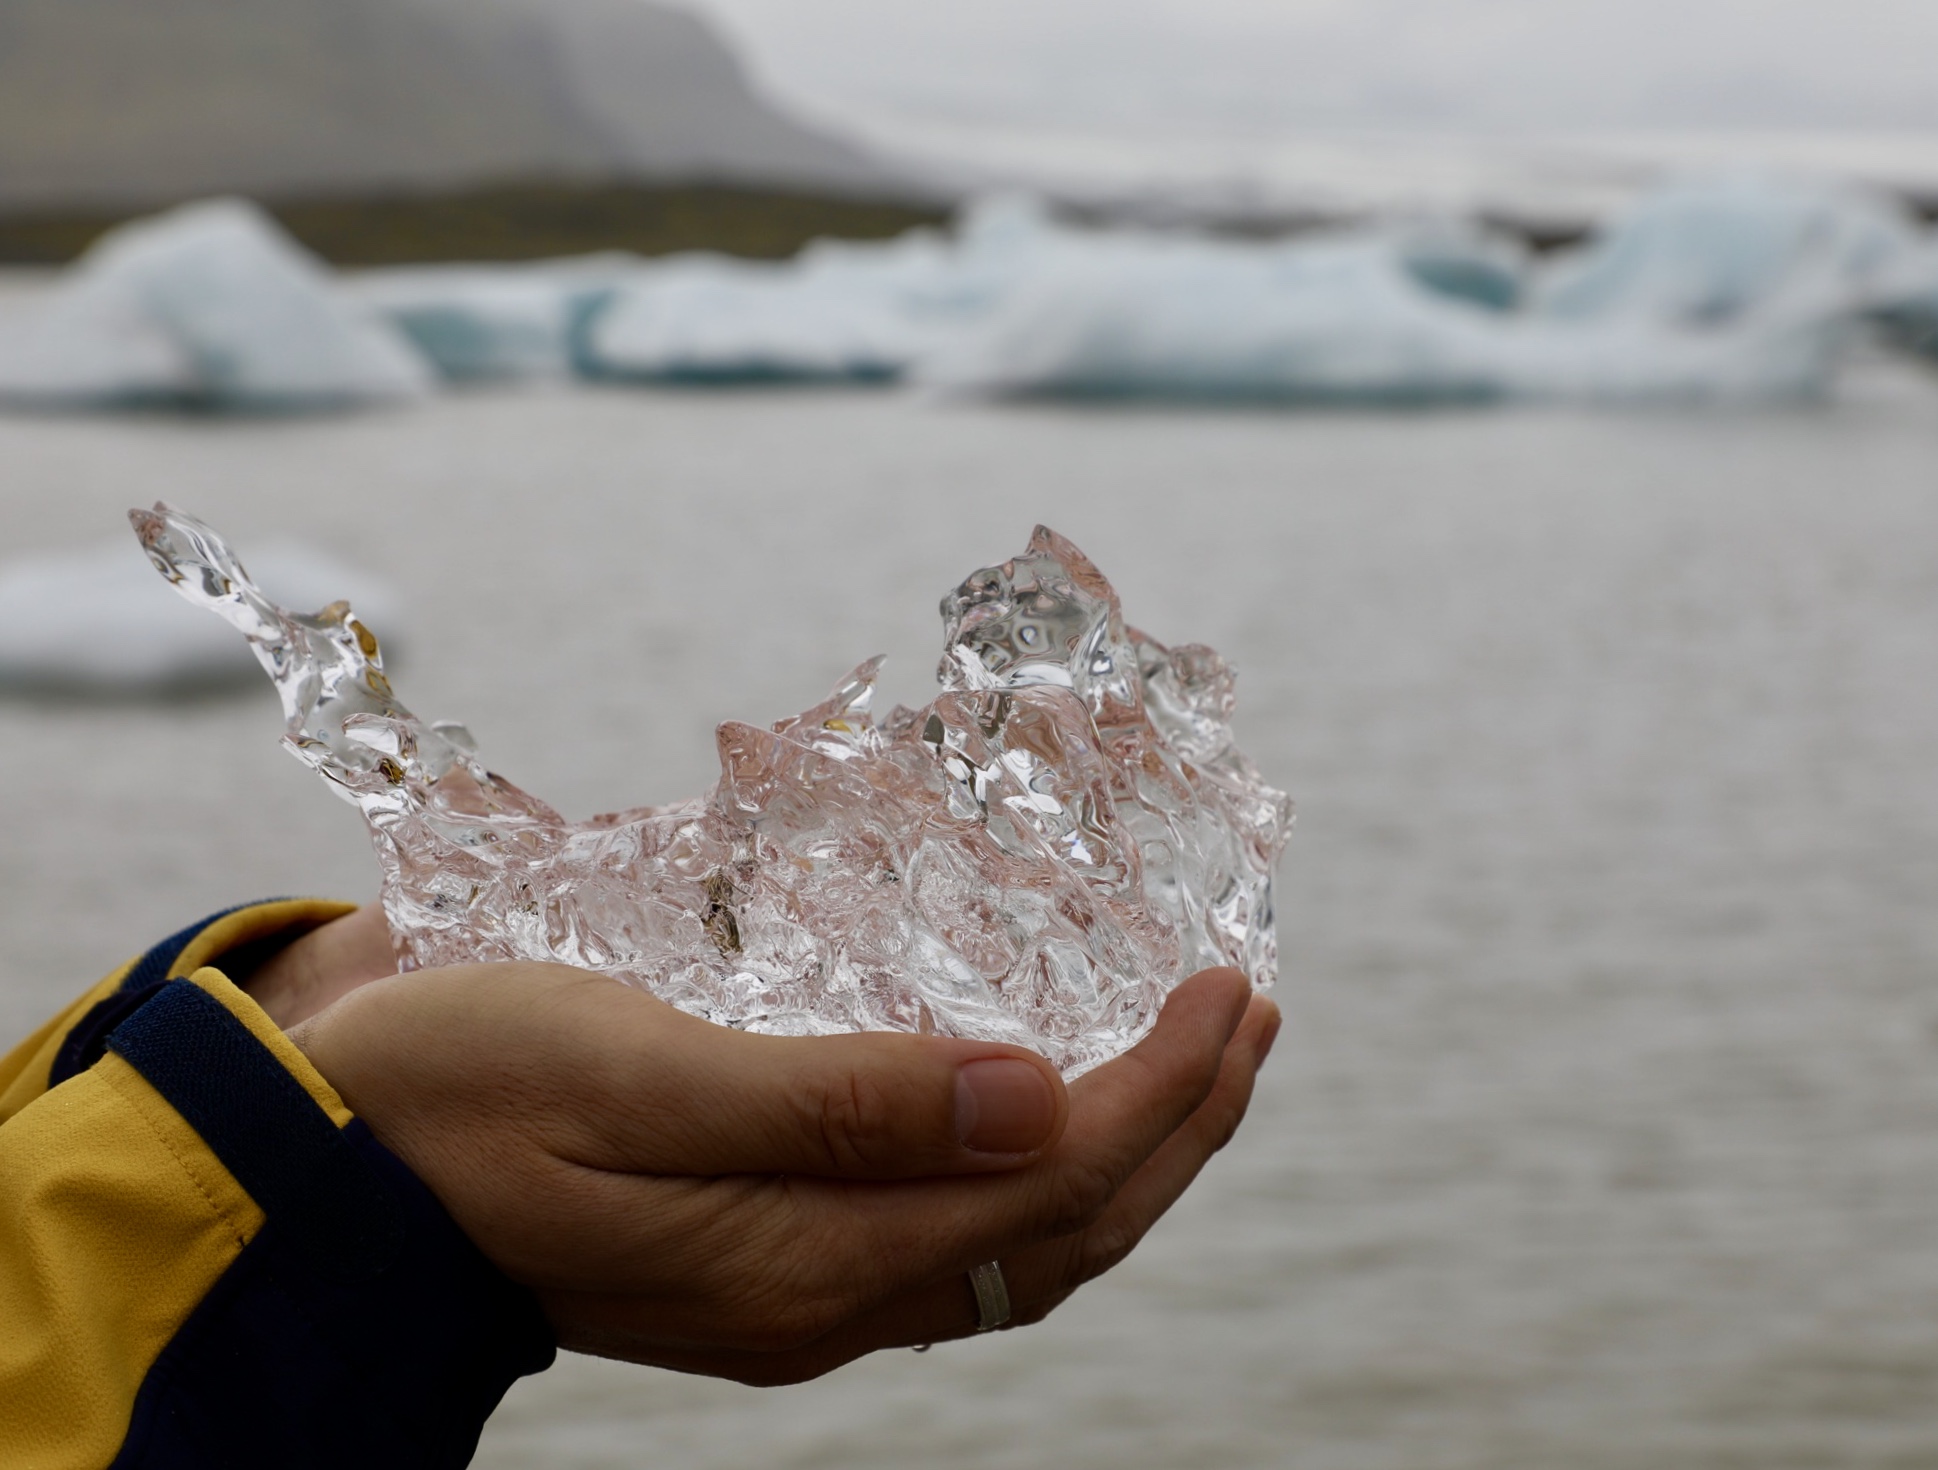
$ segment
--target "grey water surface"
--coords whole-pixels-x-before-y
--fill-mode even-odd
[[[1164,640],[1212,642],[1240,666],[1241,738],[1301,806],[1281,887],[1286,1029],[1246,1129],[1134,1258],[1039,1329],[862,1362],[816,1384],[768,1392],[573,1358],[512,1392],[478,1458],[489,1470],[1299,1466],[1323,1470],[1755,1470],[1938,1466],[1938,382],[1882,374],[1820,410],[1713,415],[1137,413],[968,408],[887,395],[564,392],[460,395],[396,415],[278,423],[0,418],[0,521],[9,553],[119,535],[123,508],[165,496],[249,544],[298,532],[404,586],[413,612],[394,672],[401,695],[424,715],[468,722],[493,766],[574,814],[691,793],[711,779],[713,723],[798,711],[866,653],[890,652],[889,694],[916,695],[935,660],[937,597],[970,569],[1018,550],[1039,518],[1076,539],[1118,583],[1132,620]],[[185,703],[0,702],[7,842],[0,846],[0,1029],[17,1036],[117,960],[206,911],[262,893],[367,894],[374,876],[356,817],[283,753],[268,686]]]

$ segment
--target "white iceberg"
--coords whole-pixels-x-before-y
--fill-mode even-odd
[[[919,349],[909,322],[865,282],[852,292],[805,278],[804,268],[751,263],[710,256],[692,256],[670,262],[617,291],[589,323],[576,367],[590,378],[689,383],[885,381],[899,376]]]
[[[1003,396],[1026,395],[1429,402],[1490,397],[1496,386],[1482,362],[1490,314],[1435,298],[1398,269],[1384,241],[1269,246],[1177,236],[1113,234],[1047,258],[987,322],[939,351],[924,364],[923,380],[948,389]]]
[[[0,563],[0,694],[62,693],[101,696],[161,696],[256,683],[262,677],[254,659],[229,631],[158,589],[153,570],[137,546],[122,540]],[[251,570],[285,605],[313,610],[347,596],[382,638],[392,657],[402,632],[399,599],[386,585],[309,546],[271,542],[251,555]]]
[[[1888,201],[1857,190],[1753,175],[1675,181],[1644,196],[1588,246],[1561,257],[1533,284],[1528,305],[1536,314],[1580,323],[1618,318],[1697,328],[1722,327],[1760,314],[1822,315],[1851,314],[1897,291],[1907,266],[1920,255],[1922,242],[1910,217]]]
[[[1020,196],[996,196],[971,206],[953,237],[922,229],[886,243],[817,242],[789,262],[759,263],[696,255],[645,266],[596,312],[584,333],[580,370],[592,377],[678,382],[889,381],[934,361],[960,361],[960,344],[992,320],[1034,313],[1039,302],[1126,268],[1141,282],[1145,265],[1185,255],[1209,268],[1198,283],[1214,294],[1269,301],[1270,278],[1284,254],[1274,247],[1211,242],[1192,237],[1076,229],[1054,223],[1039,203]],[[1524,265],[1520,252],[1471,228],[1444,221],[1424,221],[1378,231],[1353,247],[1411,296],[1443,297],[1502,311],[1518,297]],[[949,380],[954,370],[944,366],[930,380]]]
[[[37,407],[169,406],[238,411],[287,411],[380,404],[420,397],[433,381],[425,362],[385,322],[341,295],[329,273],[251,203],[218,199],[185,207],[110,230],[43,299],[23,303],[0,319],[0,402]]]
[[[921,229],[887,243],[816,242],[786,262],[754,262],[707,254],[685,255],[650,264],[615,289],[580,335],[576,367],[591,378],[696,383],[820,382],[883,382],[900,377],[966,305],[958,299],[967,288],[957,252],[935,232]]]
[[[578,341],[577,367],[587,377],[670,382],[882,382],[896,380],[959,333],[987,317],[1048,262],[1083,255],[1084,239],[1053,225],[1040,204],[1024,196],[994,196],[969,206],[953,235],[923,227],[881,242],[816,241],[785,262],[756,262],[695,253],[646,264],[593,314]]]

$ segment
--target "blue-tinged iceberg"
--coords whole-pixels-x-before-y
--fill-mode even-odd
[[[1921,294],[1902,296],[1876,309],[1870,316],[1886,344],[1938,364],[1938,281],[1929,290]]]
[[[1927,241],[1915,256],[1907,260],[1889,287],[1876,293],[1876,299],[1865,316],[1885,344],[1938,365],[1938,241]]]
[[[231,632],[186,605],[154,597],[154,572],[136,546],[119,541],[66,551],[47,552],[0,564],[0,694],[64,693],[97,696],[159,696],[260,683],[255,661]],[[250,565],[258,580],[291,607],[320,608],[346,597],[383,632],[387,655],[401,638],[407,641],[396,595],[382,583],[307,545],[270,543],[251,554]]]
[[[1530,274],[1529,250],[1524,243],[1445,216],[1429,216],[1399,223],[1382,231],[1396,254],[1397,264],[1411,280],[1431,293],[1498,312],[1510,311],[1523,303]]]
[[[253,204],[217,199],[116,228],[101,239],[46,297],[18,304],[0,318],[0,403],[38,407],[163,406],[261,412],[339,408],[410,400],[426,392],[432,375],[417,353],[387,325],[340,294],[331,275]]]
[[[554,378],[570,372],[575,358],[573,345],[580,328],[622,283],[649,269],[636,255],[618,253],[506,266],[464,265],[407,266],[361,272],[345,280],[345,293],[402,332],[446,381],[458,383]]]

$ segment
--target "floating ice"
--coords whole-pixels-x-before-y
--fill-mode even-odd
[[[234,199],[196,204],[117,228],[103,237],[46,300],[28,303],[0,320],[0,402],[49,407],[167,406],[246,411],[281,411],[344,407],[409,399],[424,393],[431,377],[414,350],[384,324],[339,296],[329,274],[252,205]]]
[[[663,265],[616,293],[589,325],[578,367],[589,377],[695,383],[884,381],[898,376],[918,349],[910,327],[878,289],[845,290],[808,278],[805,264],[774,265],[698,255]]]
[[[1934,273],[1934,286],[1922,295],[1904,294],[1874,309],[1869,318],[1880,331],[1886,343],[1938,364],[1938,273]]]
[[[1693,333],[1630,318],[1583,324],[1534,317],[1424,286],[1402,236],[1370,230],[1266,245],[1179,237],[1117,236],[1040,272],[979,327],[960,336],[925,361],[923,377],[946,389],[988,395],[1403,405],[1521,399],[1684,402],[1805,396],[1823,390],[1836,360],[1840,323],[1819,318],[1761,320],[1734,333]]]
[[[1130,232],[1088,235],[1044,225],[1019,232],[1006,285],[983,320],[945,342],[922,362],[921,377],[956,390],[998,396],[1127,396],[1183,399],[1400,404],[1513,399],[1627,403],[1780,400],[1816,396],[1828,390],[1861,321],[1876,320],[1914,351],[1933,340],[1938,281],[1933,247],[1893,205],[1854,190],[1751,177],[1676,182],[1641,198],[1597,240],[1536,270],[1518,251],[1469,226],[1427,219],[1261,243]]]
[[[1867,319],[1887,344],[1938,364],[1938,241],[1928,241],[1895,272],[1890,283],[1877,291]]]
[[[991,286],[980,279],[972,250],[956,247],[932,230],[918,230],[886,243],[816,242],[787,262],[753,262],[697,253],[645,265],[593,314],[583,337],[577,366],[589,377],[690,383],[881,382],[898,378],[958,321],[984,308]]]
[[[515,266],[421,267],[366,273],[337,286],[246,205],[204,205],[118,232],[41,308],[0,320],[0,401],[58,404],[164,403],[271,409],[378,400],[422,391],[429,361],[446,381],[576,376],[639,383],[920,382],[965,394],[1386,405],[1513,400],[1628,403],[1784,400],[1824,394],[1867,322],[1915,353],[1938,351],[1938,248],[1892,205],[1851,189],[1742,177],[1676,182],[1645,196],[1590,244],[1533,264],[1524,249],[1472,223],[1430,216],[1261,242],[1155,230],[1075,228],[1023,197],[979,201],[951,234],[922,228],[886,242],[817,242],[789,261],[757,262],[694,254],[651,260],[616,255]]]
[[[574,334],[624,281],[646,268],[636,256],[617,253],[513,266],[410,266],[363,272],[345,281],[348,296],[372,309],[401,331],[449,382],[464,382],[559,377],[572,368]]]
[[[1216,652],[1198,645],[1167,648],[1124,624],[1113,589],[1074,545],[1040,527],[1024,555],[974,574],[944,600],[943,691],[930,705],[873,719],[869,709],[879,659],[860,665],[823,704],[766,729],[730,721],[718,727],[721,779],[705,797],[572,822],[484,768],[462,728],[421,723],[393,695],[372,633],[346,602],[300,617],[267,601],[214,531],[163,505],[130,515],[154,565],[190,600],[240,628],[282,694],[288,747],[365,813],[382,869],[384,908],[404,969],[477,960],[550,960],[602,970],[716,1022],[774,1034],[812,1034],[874,1029],[927,1031],[1032,1045],[1071,1075],[1122,1051],[1149,1028],[1166,993],[1188,972],[1235,964],[1263,986],[1276,977],[1272,884],[1291,809],[1232,744],[1233,674]]]
[[[1302,242],[1290,248],[1207,241],[1199,237],[1076,229],[1056,224],[1036,202],[996,195],[969,208],[953,240],[923,229],[883,244],[816,243],[790,262],[760,263],[697,255],[646,265],[591,316],[580,365],[589,376],[687,382],[890,381],[939,360],[929,380],[964,386],[962,341],[990,319],[1032,320],[1045,299],[1082,292],[1101,275],[1136,292],[1148,283],[1139,268],[1153,257],[1194,263],[1191,285],[1218,298],[1271,309],[1272,282],[1258,280],[1254,265],[1275,276],[1288,256],[1296,270],[1311,255],[1323,270],[1339,251]],[[1451,221],[1426,220],[1356,236],[1351,246],[1399,293],[1505,309],[1517,299],[1524,262],[1511,246]],[[1112,298],[1109,309],[1135,332],[1140,324],[1137,302]],[[1400,396],[1439,396],[1437,385],[1399,388]],[[1341,304],[1343,314],[1366,304],[1354,297]],[[1346,329],[1362,323],[1346,314]]]
[[[1579,323],[1619,318],[1709,330],[1776,314],[1823,317],[1852,314],[1888,294],[1919,250],[1919,236],[1909,217],[1888,202],[1865,193],[1754,175],[1676,181],[1644,196],[1588,247],[1561,257],[1531,290],[1530,308],[1540,315]]]
[[[1273,245],[1178,236],[1116,234],[1051,258],[1011,294],[989,321],[938,352],[923,367],[926,381],[955,390],[1001,395],[1339,400],[1359,402],[1417,402],[1486,398],[1499,390],[1484,358],[1493,315],[1428,292],[1401,269],[1387,240],[1299,240]]]
[[[1528,251],[1519,243],[1456,220],[1430,216],[1381,233],[1391,239],[1398,265],[1415,283],[1435,294],[1502,313],[1521,304],[1529,271]]]
[[[58,692],[97,695],[167,695],[241,684],[259,676],[253,661],[231,633],[191,609],[155,601],[152,574],[137,549],[122,541],[19,559],[0,565],[0,693]],[[264,584],[295,605],[318,605],[346,594],[389,629],[399,617],[397,597],[377,581],[310,547],[288,543],[267,545],[252,558]]]

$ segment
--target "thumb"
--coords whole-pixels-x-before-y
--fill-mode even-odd
[[[1062,1079],[1045,1059],[1019,1047],[938,1037],[883,1033],[797,1038],[766,1037],[730,1030],[668,1009],[656,1014],[654,1055],[631,1058],[628,1085],[614,1092],[600,1119],[598,1155],[576,1162],[632,1172],[702,1175],[788,1173],[859,1179],[893,1179],[1008,1169],[1030,1161],[1058,1141],[1067,1118],[1068,1100]]]

